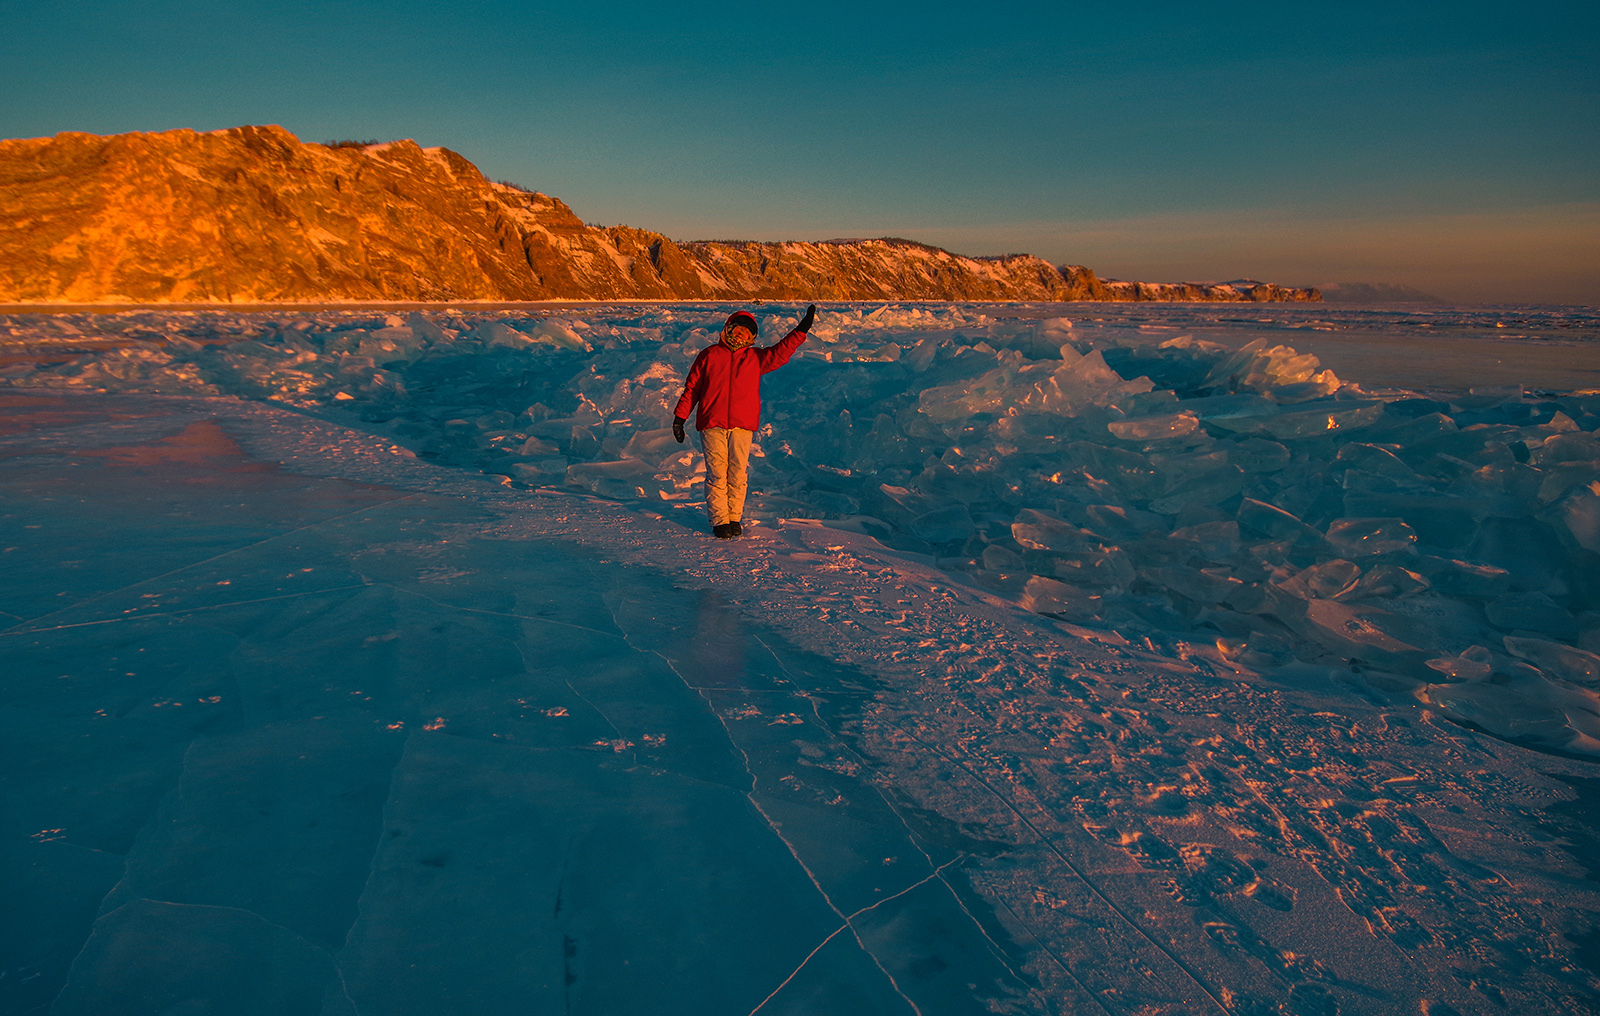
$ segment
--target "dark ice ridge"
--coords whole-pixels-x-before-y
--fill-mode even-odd
[[[766,381],[767,420],[753,472],[758,515],[817,518],[935,558],[942,568],[1037,612],[1135,637],[1173,633],[1210,640],[1228,664],[1257,672],[1345,664],[1414,684],[1417,696],[1456,719],[1523,742],[1575,753],[1600,754],[1600,394],[1532,396],[1515,386],[1444,395],[1363,391],[1290,348],[1261,339],[1239,350],[1138,327],[1075,329],[1069,320],[993,321],[974,305],[859,307],[831,313],[792,366]],[[683,372],[723,308],[671,306],[534,316],[494,312],[376,317],[364,312],[122,314],[112,330],[100,318],[9,319],[10,343],[105,336],[145,341],[51,365],[13,364],[2,372],[11,386],[244,395],[358,419],[431,459],[501,474],[519,486],[564,485],[615,498],[688,504],[703,468],[694,447],[674,444],[666,427]],[[1453,310],[1440,317],[1459,326],[1486,324]],[[786,326],[769,318],[768,339]]]

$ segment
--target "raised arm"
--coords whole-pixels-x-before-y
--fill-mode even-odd
[[[780,367],[787,363],[793,353],[808,337],[809,331],[815,320],[816,308],[813,304],[808,306],[806,313],[795,329],[773,346],[757,349],[756,352],[762,373],[767,373]]]

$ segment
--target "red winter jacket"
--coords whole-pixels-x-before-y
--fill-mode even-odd
[[[697,431],[712,428],[737,428],[754,431],[760,427],[760,376],[783,366],[806,337],[807,333],[796,330],[772,346],[758,348],[751,345],[735,351],[721,342],[703,349],[690,367],[675,413],[677,418],[686,420],[695,402],[699,405],[696,423]]]

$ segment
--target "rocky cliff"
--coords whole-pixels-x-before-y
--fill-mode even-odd
[[[1317,291],[1261,283],[1167,284],[1105,281],[1081,266],[1057,266],[1029,254],[975,259],[901,239],[836,240],[817,243],[675,242],[658,233],[627,227],[589,228],[560,200],[489,180],[459,153],[405,141],[359,146],[330,146],[302,142],[279,126],[199,133],[189,130],[108,136],[64,132],[52,138],[0,141],[0,302],[215,302],[357,300],[724,299],[997,300],[1172,300],[1241,301],[1319,300]]]

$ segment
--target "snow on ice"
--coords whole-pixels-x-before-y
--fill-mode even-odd
[[[638,305],[551,312],[142,312],[0,318],[0,339],[43,355],[0,368],[12,398],[102,407],[121,454],[214,468],[217,441],[310,478],[286,504],[328,500],[317,549],[265,556],[245,588],[196,586],[115,610],[187,611],[293,596],[320,597],[291,645],[343,700],[312,718],[308,689],[257,690],[257,725],[151,755],[146,767],[181,766],[186,787],[151,828],[131,813],[60,865],[111,887],[56,1008],[91,1011],[97,983],[132,968],[119,927],[175,942],[210,921],[236,952],[203,960],[223,969],[256,948],[277,950],[283,1011],[447,1011],[451,991],[510,999],[518,979],[512,952],[405,974],[385,950],[393,929],[432,921],[466,936],[477,906],[493,921],[562,896],[571,865],[576,905],[627,910],[638,885],[682,877],[665,869],[606,885],[630,854],[574,860],[573,845],[667,838],[682,863],[742,873],[665,897],[668,917],[726,955],[705,972],[721,993],[692,1011],[828,1011],[1387,1012],[1577,1012],[1600,996],[1593,895],[1567,855],[1527,835],[1523,808],[1555,806],[1600,750],[1600,395],[1481,387],[1465,393],[1363,388],[1271,337],[1232,347],[1129,318],[1002,317],[979,305],[826,307],[796,360],[766,380],[748,516],[757,536],[727,547],[700,542],[699,452],[671,439],[670,412],[693,354],[714,340],[725,306]],[[273,904],[183,852],[221,807],[216,773],[276,767],[291,744],[310,768],[259,778],[306,782],[318,802],[390,785],[355,826],[322,832],[361,891],[319,909]],[[630,974],[584,947],[535,979],[586,1011],[639,1003],[658,967]],[[14,635],[61,654],[61,634],[120,618],[108,601],[53,616],[13,601]],[[405,675],[345,673],[333,645],[352,634],[406,645]],[[615,568],[643,566],[711,591],[687,636],[664,618],[680,590]],[[495,754],[512,745],[586,747],[620,760],[602,771]],[[712,912],[757,923],[746,896],[767,888],[784,934],[734,942]],[[526,840],[509,859],[435,827],[443,814],[499,844],[510,831],[494,807],[519,814]],[[471,908],[430,882],[458,854],[490,879]],[[82,457],[85,429],[63,425],[16,448]],[[462,652],[483,680],[449,688],[427,679]],[[804,881],[746,882],[751,856],[773,871],[798,861]],[[744,856],[732,861],[684,827],[704,819]],[[599,931],[554,923],[552,958]],[[795,313],[761,308],[763,342],[783,334]],[[371,850],[377,827],[435,830]],[[247,524],[286,539],[264,508],[239,504]],[[342,752],[354,769],[331,784],[315,761]],[[913,928],[944,927],[919,959]],[[462,632],[423,637],[442,610]],[[127,873],[99,874],[103,856],[127,855]],[[288,1002],[294,984],[344,988]],[[540,817],[549,798],[573,802],[570,814]],[[648,932],[607,926],[613,944]],[[826,991],[871,982],[855,1000]],[[743,647],[717,657],[717,632]]]
[[[1356,664],[1431,681],[1454,672],[1442,662],[1485,649],[1493,663],[1481,679],[1520,682],[1501,715],[1440,689],[1418,693],[1455,717],[1516,738],[1537,727],[1548,747],[1598,754],[1600,607],[1600,395],[1530,398],[1520,387],[1478,388],[1465,395],[1371,394],[1321,368],[1316,358],[1261,338],[1238,349],[1133,329],[1084,331],[1065,318],[1000,322],[976,307],[880,306],[829,311],[790,372],[767,379],[766,420],[756,453],[757,516],[819,519],[931,557],[964,580],[1072,621],[1143,634],[1206,635],[1229,661],[1265,658],[1251,644],[1293,645],[1279,666]],[[426,458],[500,474],[519,484],[572,486],[605,497],[671,504],[694,499],[702,467],[697,450],[671,441],[670,410],[692,355],[715,338],[717,307],[643,307],[568,315],[319,313],[296,315],[130,313],[114,318],[115,338],[145,340],[54,366],[13,365],[4,371],[11,386],[237,396],[350,413]],[[106,329],[104,317],[11,319],[12,342],[35,331],[77,336]],[[793,320],[768,313],[763,332],[774,338]]]

